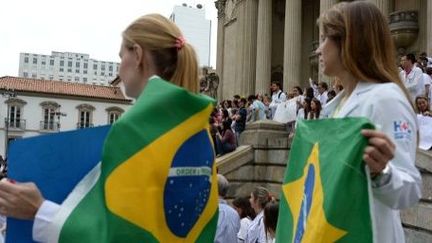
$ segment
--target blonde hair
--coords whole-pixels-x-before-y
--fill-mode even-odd
[[[143,48],[149,50],[153,59],[157,72],[160,77],[177,85],[185,88],[193,92],[198,92],[199,83],[198,72],[198,66],[196,54],[192,46],[186,42],[178,46],[178,42],[183,40],[183,36],[179,28],[173,22],[161,15],[157,14],[150,14],[141,17],[128,26],[122,35],[126,46],[131,47],[135,44],[139,45]]]
[[[264,209],[268,202],[269,202],[272,200],[271,196],[269,192],[266,188],[259,186],[255,188],[252,193],[256,202],[257,202],[261,209]]]
[[[324,36],[329,38],[336,42],[339,47],[342,64],[356,79],[365,81],[385,83],[386,82],[393,82],[401,88],[409,102],[412,104],[406,89],[399,77],[395,59],[396,55],[394,45],[386,19],[379,9],[372,3],[364,1],[357,1],[353,2],[341,2],[323,13],[318,20],[318,24],[322,27]]]

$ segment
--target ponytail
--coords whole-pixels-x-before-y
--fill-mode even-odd
[[[179,28],[170,20],[159,14],[150,14],[142,17],[133,22],[123,33],[123,38],[128,44],[135,43],[150,51],[158,75],[162,78],[188,90],[194,92],[198,92],[199,83],[198,70],[198,64],[196,54],[192,46],[186,42]]]
[[[170,80],[173,83],[194,92],[198,92],[198,79],[199,81],[198,72],[198,65],[195,51],[191,45],[186,42],[183,47],[177,51],[177,64],[174,72]]]

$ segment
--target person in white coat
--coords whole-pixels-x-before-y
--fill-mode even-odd
[[[255,212],[256,216],[249,226],[247,230],[245,238],[243,243],[267,243],[267,240],[263,216],[264,216],[264,208],[272,199],[269,192],[266,188],[262,187],[256,187],[251,194],[250,201],[251,205]]]
[[[272,100],[269,106],[269,108],[271,112],[271,119],[273,118],[276,112],[278,105],[286,101],[287,99],[286,95],[285,94],[281,89],[281,85],[279,82],[275,81],[273,81],[271,86],[272,94]]]
[[[362,134],[368,139],[369,143],[364,152],[363,159],[370,174],[371,183],[374,236],[374,242],[389,242],[396,243],[405,242],[399,211],[411,207],[417,203],[421,196],[421,176],[415,166],[415,160],[418,128],[416,122],[416,117],[407,92],[403,84],[399,78],[395,60],[395,50],[386,19],[380,11],[374,4],[364,1],[342,2],[323,13],[319,20],[322,31],[322,42],[316,52],[319,56],[319,60],[323,73],[328,76],[340,79],[344,88],[323,110],[323,117],[367,117],[376,126],[376,130],[363,130]],[[363,31],[359,32],[360,27]]]
[[[416,60],[415,55],[410,53],[401,57],[401,65],[403,69],[399,75],[402,82],[408,90],[410,95],[411,101],[414,101],[416,97],[420,95],[424,95],[425,91],[425,84],[423,80],[423,71],[419,67],[415,66]]]

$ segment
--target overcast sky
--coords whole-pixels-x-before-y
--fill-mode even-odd
[[[169,17],[175,5],[180,5],[184,3],[195,6],[200,3],[205,6],[207,19],[212,20],[212,34],[211,65],[215,67],[216,51],[217,11],[214,5],[214,0],[108,0],[15,0],[11,1],[3,1],[0,8],[0,76],[17,76],[19,65],[19,53],[25,52],[50,55],[51,51],[76,52],[90,54],[90,58],[99,60],[120,62],[118,53],[121,41],[121,32],[134,20],[140,16],[149,13],[159,13],[165,16]]]

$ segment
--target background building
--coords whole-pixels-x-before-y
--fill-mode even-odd
[[[23,78],[9,77],[0,77],[0,109],[0,116],[3,120],[0,123],[0,155],[4,155],[6,141],[24,137],[34,136],[42,134],[110,124],[117,120],[132,105],[131,100],[126,98],[119,87],[95,85]]]
[[[64,81],[85,83],[107,85],[109,81],[113,80],[117,75],[119,67],[119,63],[103,61],[99,61],[94,59],[90,59],[88,54],[64,52],[53,52],[49,55],[45,55],[29,53],[20,53],[19,75],[20,77],[46,80],[55,80]]]
[[[182,32],[185,38],[194,48],[197,53],[199,64],[201,66],[210,66],[210,55],[211,33],[211,21],[205,18],[205,10],[199,3],[196,7],[188,6],[185,3],[181,6],[175,6],[173,12],[169,18],[178,25]]]
[[[215,3],[218,10],[217,53],[216,73],[220,76],[219,91],[219,99],[231,98],[235,94],[247,95],[257,93],[269,93],[270,81],[279,81],[283,83],[283,89],[288,90],[296,85],[306,86],[309,78],[330,81],[327,77],[319,76],[318,58],[315,51],[319,44],[319,30],[316,21],[321,13],[340,1],[336,0],[217,0]],[[388,18],[391,32],[398,54],[410,52],[417,54],[425,51],[432,56],[432,0],[369,0],[377,5]]]

